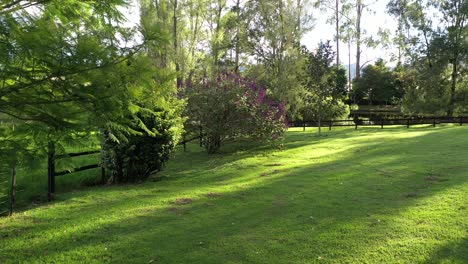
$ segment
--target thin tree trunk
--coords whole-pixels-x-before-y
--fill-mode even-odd
[[[301,0],[297,0],[297,32],[295,36],[296,40],[298,39],[300,40],[302,34],[301,33],[301,21],[302,7]]]
[[[336,19],[335,17],[336,27],[336,53],[337,51],[336,59],[336,63],[337,67],[340,63],[340,59],[339,44],[340,37],[339,26],[339,0],[336,0],[336,8],[335,13]]]
[[[216,17],[215,39],[215,42],[212,48],[213,50],[214,64],[215,72],[219,72],[219,47],[218,41],[221,24],[221,18],[222,8],[221,1],[218,0],[218,7]]]
[[[280,35],[281,33],[281,38],[278,56],[280,61],[282,61],[284,49],[285,41],[286,41],[284,25],[285,23],[283,7],[283,1],[279,1],[279,13],[281,25],[281,30]]]
[[[348,89],[350,92],[352,88],[352,84],[351,67],[351,42],[352,41],[348,40]],[[354,97],[354,103],[356,103],[355,96]]]
[[[239,38],[240,30],[240,0],[237,0],[236,5],[236,12],[237,16],[236,27],[236,35],[235,54],[235,70],[234,68],[235,73],[238,73],[239,71],[239,63],[240,41],[240,36]]]
[[[458,73],[457,75],[458,67],[458,63],[457,58],[455,58],[453,63],[452,74],[451,91],[449,104],[447,114],[449,116],[453,116],[454,112],[455,102],[455,96],[457,79]]]
[[[199,22],[199,11],[197,11],[196,14],[195,19],[195,23],[192,28],[193,28],[193,36],[192,41],[190,45],[190,49],[188,53],[191,55],[192,59],[196,58],[195,57],[195,47],[197,40],[198,36]],[[192,80],[195,69],[193,67],[189,72],[188,76],[186,81],[191,84],[192,84]]]
[[[16,174],[17,176],[16,169],[16,165],[15,163],[12,167],[12,171],[11,186],[11,190],[10,207],[10,215],[12,215],[13,214],[14,206],[16,202]]]
[[[321,136],[321,118],[319,115],[318,120],[318,135]]]
[[[361,42],[361,19],[363,8],[362,0],[357,0],[357,4],[356,6],[357,10],[356,25],[356,78],[358,78],[361,76],[360,71],[360,62],[361,52],[360,48]]]
[[[174,59],[176,70],[177,77],[176,84],[179,89],[182,85],[182,77],[180,71],[180,66],[178,60],[179,60],[178,55],[178,45],[177,30],[178,32],[177,25],[177,16],[178,0],[174,0],[173,9],[173,41],[174,55]]]

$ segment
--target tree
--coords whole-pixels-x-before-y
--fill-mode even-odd
[[[141,55],[148,46],[161,41],[161,36],[154,32],[145,31],[143,41],[137,41],[135,29],[122,27],[123,17],[118,9],[126,3],[122,0],[90,1],[15,1],[10,5],[3,5],[1,11],[4,15],[0,19],[0,117],[2,121],[0,128],[0,153],[7,153],[12,148],[19,160],[12,160],[13,164],[24,163],[24,157],[33,153],[46,154],[48,146],[55,146],[59,152],[63,152],[66,143],[88,135],[92,132],[105,131],[114,142],[124,142],[131,136],[140,134],[135,125],[141,130],[150,131],[141,116],[157,107],[166,109],[173,103],[178,104],[174,99],[174,91],[158,84],[163,83],[160,78],[167,78],[167,74],[160,71],[155,71]],[[142,103],[140,96],[144,96],[146,102],[152,99],[152,104]],[[25,8],[32,5],[35,9]]]
[[[398,50],[397,61],[398,65],[401,65],[403,62],[403,58],[409,55],[409,50],[408,52],[410,41],[408,38],[410,27],[408,18],[409,0],[391,0],[387,5],[387,9],[390,14],[394,16],[397,20],[398,25],[396,33],[393,41],[396,45]]]
[[[443,96],[440,95],[436,98],[441,99],[436,105],[442,108],[437,111],[442,112],[452,117],[455,111],[460,97],[456,95],[464,90],[463,83],[464,75],[466,75],[466,62],[468,51],[468,45],[465,39],[468,32],[466,22],[468,11],[468,2],[461,0],[445,0],[441,1],[431,0],[425,0],[408,3],[400,1],[394,1],[393,6],[402,6],[406,7],[406,12],[404,17],[405,23],[412,28],[408,31],[408,35],[407,40],[414,48],[410,51],[412,67],[418,71],[417,76],[424,76],[428,78],[422,78],[416,77],[414,81],[425,83],[429,78],[433,81],[431,84],[423,86],[421,85],[409,86],[420,90],[429,89],[426,94],[430,94],[437,89],[440,92],[444,91]],[[433,87],[433,84],[443,85],[447,87]],[[416,107],[420,109],[430,109],[433,107]],[[403,12],[393,12],[397,15]],[[408,96],[415,93],[411,91]],[[404,102],[410,103],[411,99]],[[433,103],[433,100],[425,101]],[[422,66],[422,62],[427,66]],[[412,107],[405,107],[409,109]]]
[[[276,141],[281,138],[286,129],[286,125],[284,104],[278,102],[271,99],[267,94],[267,90],[263,87],[258,85],[255,81],[246,79],[234,74],[220,75],[216,79],[199,82],[186,90],[189,94],[188,106],[191,119],[201,125],[204,133],[203,140],[203,144],[209,153],[213,153],[217,151],[226,140],[233,140],[244,137],[248,137],[257,140],[265,140]]]
[[[349,111],[349,107],[342,102],[346,94],[346,70],[337,66],[332,66],[333,60],[335,55],[329,42],[319,44],[316,52],[309,52],[304,49],[307,59],[305,74],[305,84],[306,90],[303,95],[304,104],[302,111],[304,118],[312,118],[317,121],[319,137],[321,134],[321,121],[328,118],[331,119],[345,115]]]
[[[356,1],[354,7],[356,11],[355,24],[355,30],[356,52],[356,78],[359,78],[361,75],[361,46],[363,42],[363,30],[361,22],[364,11],[370,11],[370,5],[374,4],[376,2],[366,2],[363,0],[354,0]]]
[[[303,57],[300,50],[300,40],[305,31],[310,29],[310,21],[311,17],[307,12],[306,5],[307,1],[278,1],[274,0],[260,1],[256,0],[247,2],[245,8],[246,16],[249,17],[247,26],[248,34],[247,38],[252,55],[252,58],[257,62],[248,69],[248,76],[255,76],[256,80],[267,87],[274,98],[279,101],[285,102],[288,113],[292,116],[297,115],[297,107],[300,103],[300,95],[303,90],[303,86],[301,82],[301,71],[303,67]]]
[[[460,72],[466,71],[466,63],[468,56],[468,45],[466,38],[468,35],[468,29],[466,24],[468,13],[468,2],[464,0],[452,0],[448,1],[438,1],[433,4],[438,7],[442,14],[442,24],[445,26],[443,30],[438,30],[436,39],[434,40],[433,45],[442,44],[442,53],[447,56],[448,62],[451,66],[450,100],[447,110],[447,115],[452,116],[455,110],[456,98],[456,91],[460,78],[459,79]]]
[[[361,77],[355,79],[353,87],[353,92],[352,97],[355,97],[355,101],[363,103],[362,102],[364,98],[368,104],[383,104],[387,105],[402,98],[403,92],[398,89],[394,75],[386,65],[382,59],[380,59],[373,65],[369,65],[363,69],[363,72]]]
[[[318,0],[313,4],[317,7],[321,7],[327,10],[329,10],[333,13],[330,19],[328,19],[328,23],[335,25],[335,31],[336,53],[336,65],[340,65],[340,40],[344,40],[346,41],[350,39],[346,35],[342,35],[344,31],[349,33],[349,27],[350,29],[352,19],[349,13],[351,7],[351,3],[347,0]]]

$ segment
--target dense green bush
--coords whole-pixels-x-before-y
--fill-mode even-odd
[[[385,104],[385,105],[398,103],[404,95],[404,90],[401,83],[401,68],[397,68],[394,72],[386,66],[383,60],[379,60],[373,65],[369,65],[363,69],[362,75],[360,78],[356,78],[353,83],[353,89],[351,93],[351,96],[356,103],[373,105],[371,104]]]
[[[268,96],[265,87],[257,85],[254,81],[232,74],[228,75],[221,75],[216,80],[205,81],[191,85],[187,88],[188,96],[188,111],[191,120],[200,125],[203,129],[204,135],[203,140],[203,144],[209,153],[216,152],[225,140],[246,137],[264,141],[276,141],[281,138],[286,128],[285,112],[284,104],[276,102]]]
[[[109,132],[104,132],[104,138],[102,146],[102,162],[104,166],[110,173],[107,180],[110,183],[137,182],[148,178],[151,174],[161,170],[165,162],[169,159],[172,152],[180,137],[180,129],[178,129],[178,118],[165,111],[147,112],[138,113],[132,128],[138,133],[127,136],[125,142],[118,142],[111,136]],[[142,128],[140,122],[144,122],[145,128]]]
[[[346,72],[344,68],[333,65],[335,54],[330,42],[320,43],[316,51],[310,52],[306,49],[302,50],[307,59],[305,67],[304,84],[305,89],[302,96],[302,101],[303,105],[301,111],[303,120],[313,120],[317,122],[319,136],[321,133],[321,122],[324,120],[329,120],[349,115],[349,106],[343,102],[346,95]]]

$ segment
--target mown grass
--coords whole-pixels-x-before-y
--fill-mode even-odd
[[[9,218],[0,219],[0,263],[352,263],[468,263],[468,127],[409,128],[393,128],[381,130],[372,128],[335,130],[320,138],[309,131],[290,130],[282,151],[247,142],[236,146],[227,146],[221,154],[207,155],[194,144],[188,146],[189,152],[179,152],[158,177],[144,184],[115,186],[101,186],[59,194],[56,201],[22,211]]]

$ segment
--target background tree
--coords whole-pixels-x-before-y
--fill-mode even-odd
[[[419,91],[408,91],[408,97],[419,93],[424,93],[428,95],[439,95],[435,98],[426,98],[425,102],[434,104],[434,100],[440,99],[436,104],[439,108],[437,112],[446,114],[450,116],[454,114],[459,104],[457,95],[466,89],[463,85],[463,80],[466,75],[466,66],[464,62],[467,58],[468,49],[465,39],[467,32],[466,19],[468,12],[468,3],[462,0],[448,1],[442,1],[427,0],[408,3],[402,3],[399,0],[397,3],[404,4],[407,9],[404,17],[411,28],[407,34],[413,34],[407,37],[408,41],[412,44],[413,49],[408,52],[411,54],[411,66],[416,70],[418,77],[414,79],[417,83],[413,86],[408,86],[406,90],[417,89]],[[421,107],[424,103],[418,100],[417,107],[406,105],[405,109],[432,109],[434,112],[433,106]],[[408,99],[404,103],[417,102]],[[428,80],[433,80],[430,84],[425,83]],[[434,84],[440,85],[434,88]],[[426,66],[421,66],[422,62]]]
[[[255,62],[248,70],[247,76],[255,76],[259,83],[263,84],[269,89],[269,93],[279,101],[285,102],[288,113],[292,116],[296,116],[300,100],[300,95],[303,90],[303,86],[300,79],[304,61],[300,49],[300,40],[305,31],[310,30],[310,16],[306,7],[307,2],[303,1],[277,1],[269,0],[267,1],[251,1],[246,3],[245,11],[250,18],[248,27],[248,40]]]
[[[397,65],[401,65],[404,61],[404,57],[405,58],[409,56],[409,47],[410,43],[409,34],[410,26],[408,18],[409,14],[408,13],[410,1],[406,0],[391,0],[387,5],[387,11],[393,16],[397,19],[397,29],[394,36],[393,41],[397,48],[397,56],[396,54],[397,61]]]
[[[267,95],[267,90],[253,81],[241,77],[233,74],[221,75],[215,79],[196,83],[186,91],[190,93],[188,104],[190,118],[200,124],[203,128],[204,133],[203,144],[209,153],[213,153],[217,151],[226,140],[231,140],[241,138],[249,138],[257,140],[271,140],[276,141],[281,138],[286,128],[285,110],[283,104],[274,100]]]
[[[384,61],[380,59],[373,65],[369,65],[363,69],[362,76],[354,80],[352,97],[356,101],[360,103],[366,102],[370,105],[375,104],[383,104],[387,105],[397,101],[403,96],[403,91],[397,86],[394,73],[386,66]]]
[[[305,119],[311,118],[318,122],[318,134],[321,135],[321,122],[325,119],[331,119],[343,116],[349,113],[349,107],[343,103],[346,93],[346,70],[337,66],[333,66],[334,54],[329,41],[325,43],[320,43],[316,51],[312,52],[304,51],[307,55],[307,61],[305,73],[305,85],[306,89],[303,95],[304,104],[302,111]]]

